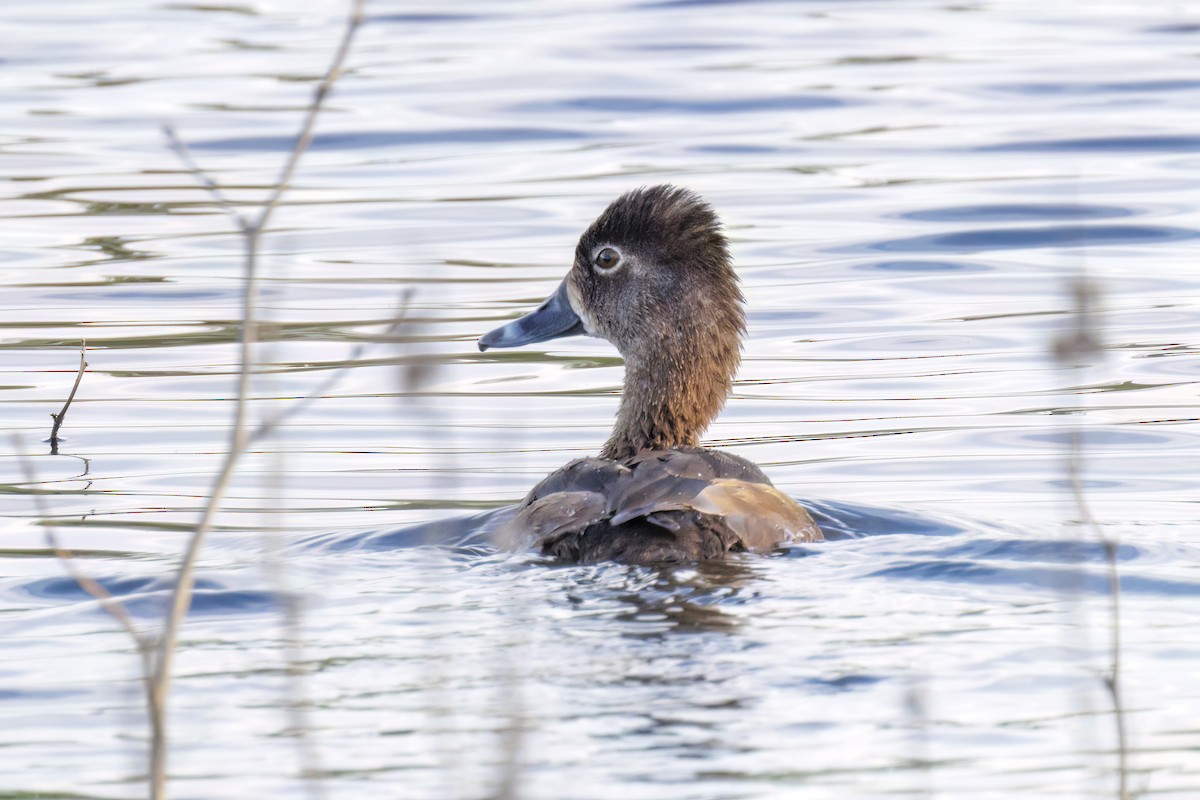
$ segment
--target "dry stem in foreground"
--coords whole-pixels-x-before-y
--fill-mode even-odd
[[[1066,463],[1067,482],[1082,525],[1102,544],[1106,561],[1109,584],[1110,667],[1103,680],[1112,705],[1117,743],[1118,800],[1129,800],[1129,746],[1124,702],[1121,687],[1121,618],[1120,609],[1121,591],[1117,557],[1119,543],[1116,537],[1105,532],[1093,513],[1083,488],[1084,451],[1082,430],[1079,425],[1072,425],[1068,432],[1068,447]],[[1072,327],[1054,341],[1053,354],[1062,367],[1085,367],[1103,353],[1095,317],[1095,307],[1099,290],[1082,269],[1069,285],[1073,300]]]
[[[76,564],[72,553],[61,546],[41,496],[35,493],[39,515],[46,521],[48,543],[71,577],[109,613],[133,639],[141,658],[151,733],[149,761],[149,794],[152,800],[164,800],[167,796],[167,711],[173,658],[177,645],[179,629],[191,603],[197,558],[231,481],[237,462],[251,441],[273,429],[288,413],[264,423],[260,430],[250,431],[247,421],[248,401],[254,369],[253,349],[258,337],[256,310],[258,255],[263,234],[290,183],[300,159],[311,143],[316,120],[341,73],[356,33],[364,20],[365,0],[354,0],[341,39],[328,70],[314,91],[295,144],[268,196],[252,220],[241,216],[215,180],[197,166],[184,144],[168,125],[164,129],[174,149],[212,194],[218,207],[231,215],[244,239],[244,282],[242,300],[242,330],[234,417],[226,454],[176,574],[175,588],[158,638],[137,629],[126,607],[100,584],[83,573]],[[51,435],[52,454],[57,452],[57,435],[87,366],[81,349],[81,366],[68,399],[59,414],[52,414],[54,425]],[[36,484],[37,477],[31,465],[23,461],[29,484]]]
[[[150,763],[151,798],[160,800],[166,797],[166,747],[165,717],[173,661],[179,629],[191,603],[197,558],[230,483],[238,460],[245,451],[250,438],[247,422],[248,399],[254,367],[253,348],[257,338],[256,306],[258,257],[262,236],[292,178],[301,157],[311,144],[316,119],[341,73],[355,35],[364,18],[365,0],[354,1],[342,38],[327,72],[315,90],[296,141],[270,194],[252,222],[236,213],[215,182],[200,170],[196,170],[222,207],[237,219],[245,243],[244,280],[242,303],[243,320],[235,410],[226,456],[216,477],[207,502],[180,564],[171,603],[165,617],[151,680],[152,709],[165,716],[161,723],[152,727],[163,734],[152,739]],[[189,164],[194,164],[179,138],[167,129],[177,149]]]

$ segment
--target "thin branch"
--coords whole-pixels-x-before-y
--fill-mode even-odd
[[[289,733],[295,740],[300,768],[299,772],[306,795],[311,800],[327,800],[328,793],[322,778],[324,774],[320,748],[311,733],[309,716],[313,706],[307,689],[308,663],[305,658],[303,634],[303,600],[290,583],[280,539],[281,534],[264,525],[261,535],[263,551],[263,563],[280,605],[286,676],[286,703]],[[283,524],[287,506],[284,497],[285,464],[282,450],[276,447],[272,454],[273,466],[267,482],[268,496],[279,515],[278,522]]]
[[[253,346],[257,339],[257,322],[255,314],[257,291],[257,263],[261,237],[271,216],[288,186],[299,160],[311,142],[315,120],[338,77],[355,35],[362,22],[365,0],[355,0],[341,41],[328,71],[316,90],[303,122],[300,135],[284,166],[279,179],[254,223],[241,228],[246,240],[244,289],[242,300],[243,316],[237,396],[228,448],[204,509],[181,562],[171,603],[165,618],[151,690],[153,708],[165,709],[179,629],[191,603],[197,559],[233,477],[235,467],[250,438],[247,423],[248,400],[253,372]],[[152,748],[150,764],[152,799],[161,800],[166,797],[166,751],[165,738]]]
[[[324,775],[320,751],[314,738],[310,735],[309,714],[313,705],[306,688],[306,679],[310,671],[305,660],[303,633],[303,601],[288,583],[283,557],[277,539],[269,533],[264,533],[264,561],[281,603],[288,689],[289,730],[295,735],[301,762],[301,773],[308,796],[312,800],[324,800],[329,796],[321,779]],[[347,358],[347,364],[334,371],[314,390],[276,415],[260,423],[249,437],[250,445],[270,435],[287,420],[327,394],[355,364],[369,347],[378,342],[363,342],[356,346]],[[396,316],[383,335],[385,340],[396,333],[407,317],[413,291],[407,288],[401,295]],[[283,472],[278,464],[274,472],[276,489],[273,493],[277,499],[283,494],[279,489]],[[276,449],[276,459],[281,455]]]
[[[503,688],[507,699],[507,723],[499,732],[500,766],[498,786],[494,795],[495,800],[517,800],[521,796],[522,756],[527,740],[528,721],[521,692],[520,672],[511,662],[506,660],[501,667]]]
[[[303,628],[303,602],[287,580],[279,545],[274,536],[267,531],[264,535],[264,560],[282,607],[282,632],[286,662],[289,729],[295,736],[301,764],[300,772],[308,796],[313,800],[325,800],[328,794],[321,779],[324,774],[320,751],[313,737],[309,735],[309,713],[314,706],[307,691],[306,680],[309,673],[304,651]]]
[[[84,373],[88,366],[86,362],[86,340],[81,340],[80,365],[72,388],[60,412],[56,414],[51,413],[53,424],[50,436],[51,454],[58,455],[58,433],[79,387]]]
[[[164,122],[161,127],[163,133],[172,149],[193,175],[200,181],[213,197],[219,208],[231,216],[240,231],[246,233],[250,223],[236,210],[236,206],[224,193],[214,178],[196,162],[189,149],[177,133],[173,125],[169,122]]]
[[[277,539],[268,532],[263,535],[265,565],[281,603],[288,686],[289,729],[295,734],[301,761],[301,773],[308,796],[313,800],[324,800],[328,795],[321,779],[324,775],[319,748],[309,732],[308,718],[313,705],[306,690],[306,679],[310,671],[305,660],[303,633],[303,601],[290,587],[284,567],[284,561]],[[348,363],[332,372],[316,389],[274,416],[264,421],[250,434],[248,445],[272,434],[283,423],[326,395],[356,363],[367,349],[380,341],[358,343],[346,359]],[[384,342],[396,336],[408,317],[413,291],[408,287],[400,295],[395,316],[381,337]],[[280,498],[283,470],[277,463],[274,473],[275,498]],[[277,448],[274,455],[278,459],[281,454]]]
[[[346,358],[347,363],[334,371],[309,394],[275,416],[261,422],[256,430],[250,434],[248,444],[253,444],[270,435],[281,425],[289,419],[305,410],[309,406],[329,393],[370,347],[378,342],[365,342],[357,345]],[[394,336],[407,320],[413,291],[407,288],[402,292],[396,315],[383,335],[385,339]]]
[[[1103,545],[1109,581],[1110,667],[1103,679],[1114,711],[1117,740],[1119,800],[1129,800],[1128,779],[1128,740],[1121,683],[1121,590],[1118,566],[1118,543],[1115,538],[1106,535],[1098,521],[1093,514],[1082,485],[1082,472],[1083,450],[1081,431],[1077,429],[1071,431],[1069,438],[1069,450],[1067,467],[1069,484],[1081,521]]]
[[[1082,479],[1084,459],[1083,437],[1079,426],[1073,426],[1069,432],[1066,470],[1071,493],[1081,523],[1103,545],[1109,581],[1110,667],[1103,680],[1113,708],[1117,740],[1118,772],[1118,800],[1129,800],[1129,746],[1123,695],[1121,687],[1121,590],[1118,563],[1118,540],[1107,534],[1092,511],[1083,487]],[[1062,366],[1086,366],[1103,351],[1094,323],[1096,290],[1083,269],[1070,286],[1074,302],[1074,324],[1071,330],[1058,338],[1054,344],[1054,355]]]
[[[255,223],[251,228],[261,233],[277,206],[284,192],[289,188],[291,180],[300,159],[311,143],[317,118],[325,101],[342,72],[343,66],[356,33],[364,18],[365,0],[354,0],[351,12],[342,39],[326,74],[315,90],[295,145],[283,167],[272,192],[263,206]]]
[[[124,604],[116,598],[100,583],[84,573],[77,563],[74,553],[62,545],[55,527],[51,521],[50,511],[42,495],[34,489],[40,482],[34,465],[24,452],[19,437],[13,435],[13,447],[26,479],[31,487],[31,495],[44,528],[47,543],[71,579],[82,589],[94,598],[102,609],[111,616],[132,639],[140,657],[142,682],[151,721],[152,746],[164,740],[163,711],[152,689],[155,641],[151,636],[138,629]]]
[[[42,494],[34,489],[40,482],[34,465],[24,451],[19,437],[15,433],[12,437],[12,444],[27,483],[32,487],[30,493],[43,526],[47,544],[62,564],[69,577],[82,589],[98,601],[99,605],[116,620],[131,637],[142,653],[144,662],[148,665],[153,639],[139,630],[125,607],[101,584],[82,572],[77,563],[73,552],[61,545],[56,528],[51,522],[50,511]]]

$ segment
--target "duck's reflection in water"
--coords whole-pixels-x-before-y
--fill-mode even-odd
[[[567,599],[577,608],[610,606],[607,617],[624,638],[653,639],[689,632],[734,632],[739,626],[744,616],[737,611],[757,596],[753,586],[760,581],[755,562],[761,562],[762,556],[735,557],[726,560],[701,562],[695,564],[637,568],[609,565],[586,568],[563,568],[564,572],[580,573],[563,583]]]

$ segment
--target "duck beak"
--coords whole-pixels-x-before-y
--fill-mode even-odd
[[[507,348],[537,343],[556,338],[585,334],[583,323],[572,308],[568,296],[567,281],[565,278],[557,290],[533,312],[487,333],[478,340],[479,351],[485,351],[489,348]]]

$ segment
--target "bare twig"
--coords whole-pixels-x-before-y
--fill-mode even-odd
[[[260,422],[258,426],[248,437],[247,445],[253,444],[271,435],[283,424],[289,419],[304,411],[317,400],[325,396],[344,376],[346,372],[361,357],[367,346],[366,344],[359,344],[347,357],[347,364],[335,370],[319,385],[311,392],[274,416]]]
[[[1081,432],[1076,428],[1070,432],[1067,469],[1069,485],[1082,522],[1102,544],[1106,561],[1109,583],[1110,669],[1102,678],[1113,707],[1117,739],[1118,773],[1119,790],[1117,800],[1129,800],[1128,779],[1128,756],[1129,750],[1123,699],[1120,680],[1121,674],[1121,616],[1120,611],[1121,591],[1118,564],[1118,541],[1104,532],[1091,510],[1082,486],[1083,445]]]
[[[308,718],[312,703],[307,690],[306,679],[309,673],[304,651],[303,626],[303,601],[288,582],[279,546],[274,536],[268,533],[264,537],[264,560],[282,609],[282,635],[285,649],[289,724],[288,729],[295,736],[301,764],[300,772],[308,797],[312,800],[324,800],[328,795],[321,780],[324,774],[320,752],[309,732]]]
[[[274,188],[260,212],[258,219],[251,227],[261,233],[289,185],[300,159],[311,143],[317,118],[325,101],[342,72],[343,66],[357,31],[364,20],[365,0],[354,0],[342,39],[325,76],[316,88],[302,125],[299,137],[281,171]]]
[[[282,610],[282,636],[285,650],[289,731],[295,738],[301,763],[301,774],[308,797],[312,800],[324,800],[328,794],[321,779],[324,774],[320,751],[315,740],[309,733],[309,715],[312,705],[306,682],[310,670],[304,652],[303,624],[304,600],[290,585],[278,538],[269,531],[263,531],[264,563]],[[287,420],[327,394],[374,342],[363,342],[356,346],[347,358],[347,364],[335,370],[314,390],[273,417],[261,422],[250,436],[251,443],[270,435]],[[402,293],[396,316],[383,335],[384,342],[390,339],[406,319],[413,290],[407,289]],[[281,501],[283,472],[282,464],[276,463],[272,483],[272,498],[279,509],[285,507]],[[278,463],[281,453],[277,448],[274,455]],[[275,522],[283,524],[282,517]]]
[[[187,146],[178,135],[171,123],[167,122],[162,124],[162,131],[173,150],[193,175],[200,181],[213,197],[219,207],[231,216],[240,231],[244,233],[248,232],[249,224],[245,218],[238,212],[235,205],[224,193],[215,179],[198,165]]]
[[[304,601],[289,580],[279,535],[270,525],[264,525],[262,530],[263,564],[281,608],[281,636],[284,650],[286,682],[287,731],[296,743],[302,784],[308,800],[325,800],[328,796],[323,779],[324,774],[320,750],[314,737],[310,735],[309,717],[312,705],[307,688],[309,665],[305,657],[303,631]],[[287,507],[284,497],[285,472],[282,449],[276,447],[272,455],[274,467],[268,475],[269,496],[277,513],[276,524],[286,529],[283,515]]]
[[[136,627],[126,608],[101,584],[82,572],[75,560],[74,553],[61,545],[55,526],[51,522],[50,511],[42,494],[35,488],[40,482],[34,465],[23,450],[19,436],[13,434],[12,443],[25,478],[31,489],[30,493],[44,528],[47,545],[61,562],[68,575],[86,592],[96,599],[101,607],[114,618],[131,637],[142,652],[144,662],[148,665],[153,639]]]
[[[163,714],[152,688],[155,639],[137,627],[124,604],[116,598],[100,583],[84,573],[77,563],[73,552],[62,545],[55,527],[51,521],[50,511],[42,495],[36,488],[39,482],[35,467],[24,452],[19,437],[13,435],[13,450],[17,455],[43,526],[47,543],[70,577],[82,589],[97,600],[100,607],[113,618],[132,639],[140,657],[142,683],[150,713],[152,741],[161,739],[164,735],[162,722]]]
[[[175,589],[164,622],[151,688],[151,708],[165,713],[173,659],[180,626],[192,600],[196,561],[231,482],[237,462],[246,448],[250,438],[247,422],[247,411],[253,368],[253,346],[257,339],[256,301],[258,256],[262,235],[290,182],[301,157],[311,143],[316,119],[334,84],[340,75],[354,37],[363,20],[365,0],[354,0],[341,41],[326,74],[316,89],[303,121],[300,134],[282,169],[278,180],[253,223],[240,226],[245,239],[245,275],[242,301],[243,316],[237,396],[227,452],[210,492],[209,498],[186,549],[178,571]],[[153,742],[150,761],[151,796],[158,800],[166,797],[166,743],[164,738]],[[209,187],[217,187],[211,178],[201,177]],[[196,169],[197,175],[206,176],[202,170]],[[215,195],[224,198],[218,189]]]
[[[523,751],[527,743],[528,722],[521,691],[521,671],[512,664],[509,658],[500,667],[501,672],[500,679],[507,701],[506,725],[499,731],[500,767],[498,786],[494,796],[495,800],[518,800],[521,795],[522,782]]]
[[[347,363],[334,371],[313,391],[275,416],[265,420],[250,435],[248,444],[252,444],[272,434],[281,425],[292,417],[300,413],[314,402],[327,394],[345,375],[350,368],[359,360],[369,347],[378,342],[365,342],[357,345],[345,359]],[[412,289],[407,289],[402,292],[395,317],[384,333],[384,340],[394,337],[408,319],[409,308],[413,294]]]
[[[72,388],[59,414],[51,413],[53,424],[50,436],[51,454],[58,455],[58,433],[79,387],[84,373],[88,366],[86,362],[86,340],[82,340],[80,354],[80,365]]]
[[[905,692],[904,703],[908,718],[908,725],[913,732],[913,745],[912,764],[913,768],[919,770],[923,785],[920,793],[927,798],[935,797],[934,784],[934,773],[932,761],[929,730],[930,726],[929,692],[926,684],[927,676],[921,675],[915,677]]]
[[[1118,563],[1118,542],[1115,536],[1107,534],[1092,511],[1083,487],[1084,448],[1082,431],[1077,424],[1069,430],[1066,470],[1071,493],[1081,523],[1103,546],[1109,579],[1110,667],[1103,681],[1112,703],[1117,740],[1118,772],[1118,800],[1129,800],[1129,747],[1121,680],[1121,590]],[[1073,327],[1054,341],[1054,356],[1064,367],[1085,367],[1103,352],[1095,323],[1096,288],[1082,269],[1071,285],[1074,306]]]

